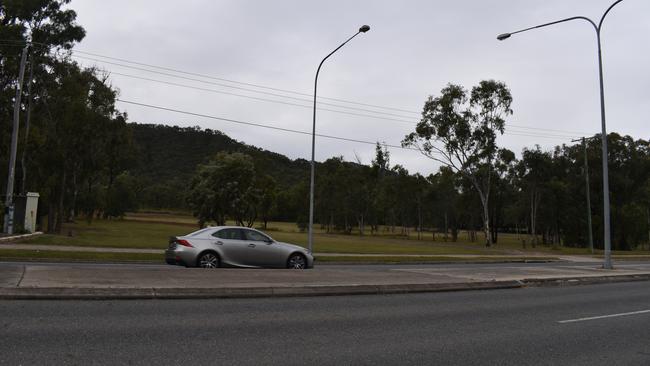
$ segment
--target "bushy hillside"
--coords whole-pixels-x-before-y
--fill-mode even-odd
[[[197,127],[183,127],[154,124],[146,124],[130,123],[133,133],[134,145],[137,146],[137,157],[132,173],[139,178],[152,183],[161,183],[167,181],[189,181],[195,172],[198,165],[205,162],[220,152],[240,152],[250,155],[254,159],[256,168],[259,172],[273,176],[281,187],[288,187],[307,177],[309,173],[309,162],[302,159],[292,160],[283,155],[251,146],[233,139],[219,131]]]

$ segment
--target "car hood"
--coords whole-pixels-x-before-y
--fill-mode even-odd
[[[288,248],[293,250],[297,250],[302,252],[307,253],[307,249],[303,247],[296,245],[283,242],[275,242],[275,244]]]

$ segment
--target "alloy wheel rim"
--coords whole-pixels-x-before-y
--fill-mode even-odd
[[[200,267],[205,268],[216,268],[218,264],[218,260],[217,257],[211,254],[207,254],[203,256],[202,256],[200,260]]]
[[[291,257],[289,263],[289,267],[293,269],[304,269],[305,267],[305,260],[302,256],[298,255],[296,255]]]

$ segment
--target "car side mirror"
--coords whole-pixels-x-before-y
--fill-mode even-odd
[[[266,240],[266,244],[269,245],[273,244],[275,242],[272,240]]]

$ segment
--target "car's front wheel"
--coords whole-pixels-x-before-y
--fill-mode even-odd
[[[292,254],[289,258],[287,262],[287,268],[292,269],[305,269],[307,265],[306,257],[300,254],[296,253],[297,254]]]
[[[201,255],[198,260],[198,267],[205,268],[218,268],[220,264],[219,259],[219,258],[216,254],[209,252]]]

